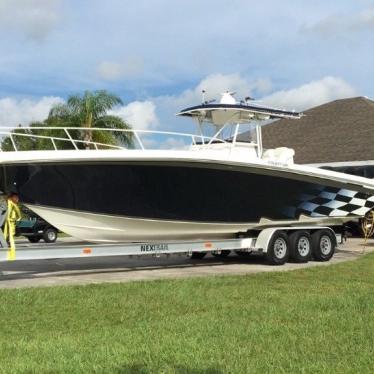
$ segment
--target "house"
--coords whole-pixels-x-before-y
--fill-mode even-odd
[[[315,107],[304,112],[304,116],[298,120],[282,119],[266,125],[262,129],[264,148],[289,147],[295,150],[295,163],[304,164],[311,164],[334,170],[367,177],[374,178],[374,101],[364,97],[356,97],[345,99],[337,100]]]

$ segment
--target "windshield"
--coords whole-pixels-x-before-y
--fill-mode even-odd
[[[232,142],[236,136],[236,141],[245,142],[249,142],[257,143],[256,124],[251,123],[238,125],[234,124],[227,124],[221,128],[210,123],[204,123],[200,125],[201,133],[208,141],[213,138],[217,140],[220,140],[228,142]]]

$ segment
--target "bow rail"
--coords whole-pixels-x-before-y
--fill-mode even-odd
[[[154,138],[159,138],[166,137],[159,148],[168,148],[173,149],[173,145],[177,143],[179,147],[195,145],[209,145],[213,143],[231,143],[226,140],[218,137],[219,133],[211,137],[201,135],[185,133],[150,130],[120,129],[106,128],[69,127],[0,127],[0,151],[16,151],[51,150],[46,148],[49,144],[53,151],[72,149],[78,150],[93,149],[139,149],[143,150],[148,149],[156,149],[151,147],[155,143]],[[97,140],[93,140],[96,138],[106,138],[107,142]],[[58,134],[49,134],[52,132],[61,132]],[[39,133],[43,131],[48,134]],[[38,140],[43,142],[38,144]],[[37,149],[38,145],[41,149]]]

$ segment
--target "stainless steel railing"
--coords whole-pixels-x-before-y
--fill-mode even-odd
[[[211,144],[214,142],[229,143],[225,140],[218,138],[219,133],[212,137],[185,133],[172,132],[148,130],[122,129],[74,127],[0,127],[0,139],[1,151],[13,151],[44,150],[33,148],[38,146],[36,140],[45,140],[50,143],[52,150],[62,150],[58,146],[59,143],[70,144],[72,148],[76,150],[93,149],[124,149],[133,148],[145,150],[146,149],[154,149],[158,147],[151,148],[154,141],[151,141],[152,137],[161,137],[166,136],[168,140],[177,138],[182,139],[184,145]],[[99,141],[84,139],[84,135],[76,139],[75,135],[78,131],[81,136],[85,133],[90,133],[93,139],[98,132],[104,133],[108,132],[112,134],[111,139],[117,144],[106,143]],[[120,138],[121,136],[131,138],[132,147],[126,146]],[[63,135],[43,135],[43,132],[55,132],[62,132]],[[28,143],[18,144],[17,140],[22,138],[32,140]],[[19,149],[26,147],[30,146],[30,149]],[[173,143],[169,140],[169,145]],[[7,149],[3,149],[5,144]],[[12,149],[9,149],[10,144]]]

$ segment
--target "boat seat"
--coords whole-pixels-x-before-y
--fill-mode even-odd
[[[263,159],[268,161],[279,162],[287,164],[293,164],[294,160],[293,159],[295,152],[293,149],[285,147],[277,147],[279,148],[265,150],[262,157]]]

